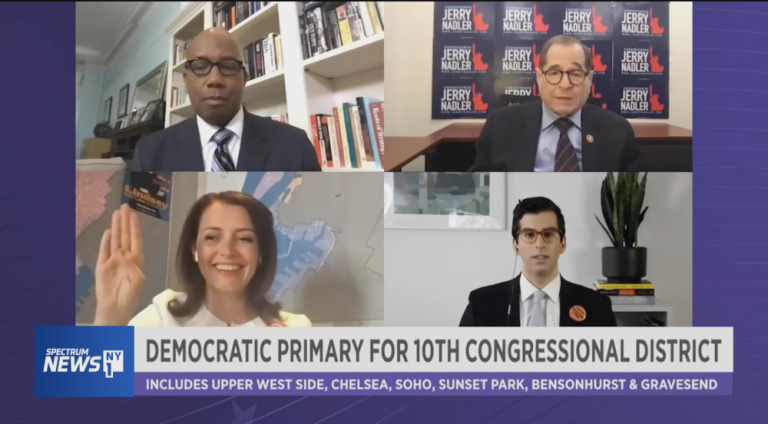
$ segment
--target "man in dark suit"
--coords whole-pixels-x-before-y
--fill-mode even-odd
[[[611,172],[632,171],[638,154],[633,130],[628,121],[619,115],[587,103],[593,78],[592,57],[588,48],[575,38],[561,35],[552,38],[545,43],[540,54],[539,65],[536,69],[537,84],[540,92],[540,100],[502,107],[489,114],[476,146],[477,156],[471,171],[490,172],[528,172],[532,171],[559,172]]]
[[[248,78],[243,62],[243,51],[227,30],[216,28],[204,32],[192,41],[187,51],[187,60],[183,77],[189,96],[190,102],[196,116],[140,140],[137,145],[131,165],[131,171],[160,171],[164,172],[193,171],[322,171],[313,146],[305,132],[298,128],[246,112],[241,104],[243,90]]]
[[[558,258],[566,250],[565,225],[564,218],[559,207],[546,197],[536,197],[522,200],[514,209],[512,227],[513,247],[522,260],[523,269],[521,274],[508,281],[474,290],[469,294],[469,302],[460,321],[460,326],[564,327],[569,326],[617,326],[610,299],[588,288],[569,282],[559,275]]]

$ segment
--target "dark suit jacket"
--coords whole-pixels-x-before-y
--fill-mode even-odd
[[[520,275],[514,279],[493,285],[480,288],[471,292],[469,296],[469,303],[460,321],[460,327],[474,326],[479,327],[507,326],[507,312],[510,305],[509,326],[520,327]],[[567,281],[561,277],[561,286],[559,299],[560,311],[560,327],[578,326],[585,327],[608,327],[617,325],[609,298],[593,290]],[[570,309],[574,306],[582,306],[586,312],[586,317],[582,322],[574,321],[570,316]]]
[[[488,116],[479,138],[476,143],[477,154],[475,162],[470,171],[477,172],[533,172],[541,130],[542,114],[542,104],[541,99],[529,102],[498,108]],[[618,114],[589,104],[584,104],[581,116],[582,150],[582,172],[633,172],[638,153],[634,132],[629,122]],[[592,135],[593,143],[587,142],[587,135]]]
[[[236,171],[322,171],[313,146],[304,131],[296,127],[245,112],[241,142]],[[131,164],[131,171],[153,172],[206,171],[196,116],[141,139],[138,143]]]

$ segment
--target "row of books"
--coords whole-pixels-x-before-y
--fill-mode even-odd
[[[356,104],[344,103],[338,107],[333,108],[332,114],[318,114],[310,116],[314,147],[322,167],[328,169],[363,169],[374,170],[383,169],[382,164],[384,153],[384,102],[376,99],[365,97],[357,97]]]
[[[175,42],[175,47],[174,66],[178,65],[186,60],[186,52],[191,41],[177,40]]]
[[[213,6],[214,14],[214,26],[229,30],[233,28],[249,17],[261,10],[271,3],[267,1],[253,2],[239,2],[214,2]]]
[[[283,114],[276,114],[269,116],[272,120],[284,123],[289,124],[288,116],[288,112]]]
[[[635,305],[655,305],[655,291],[654,286],[650,281],[644,280],[638,283],[631,283],[602,280],[598,280],[594,286],[599,293],[607,296],[611,299],[612,304]]]
[[[171,90],[170,108],[188,104],[189,100],[187,87],[183,84],[179,86],[173,86]]]
[[[357,41],[374,35],[384,31],[384,14],[382,2],[364,2],[352,1],[350,2],[310,2],[306,3],[302,14],[299,18],[300,22],[300,32],[304,59],[310,58],[337,48],[351,44]]]
[[[244,64],[248,72],[248,78],[249,80],[273,73],[283,69],[282,43],[280,35],[275,33],[269,33],[266,38],[258,40],[247,45],[244,49]]]

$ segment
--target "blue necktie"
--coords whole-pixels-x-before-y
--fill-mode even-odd
[[[545,311],[542,302],[545,298],[545,294],[542,290],[537,290],[533,296],[533,303],[530,314],[529,318],[528,327],[546,327]]]
[[[212,172],[230,172],[235,171],[235,167],[234,162],[226,146],[226,145],[232,138],[235,134],[231,131],[225,128],[221,128],[215,133],[211,139],[211,141],[215,142],[217,146],[214,155],[214,159],[212,165]]]

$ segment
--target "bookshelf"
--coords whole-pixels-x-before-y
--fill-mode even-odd
[[[358,96],[384,101],[384,30],[305,59],[302,31],[303,27],[305,2],[268,2],[228,31],[242,47],[275,34],[280,36],[282,67],[248,81],[243,92],[243,104],[248,112],[265,117],[286,116],[290,124],[305,131],[310,140],[315,141],[311,116],[319,114],[333,115],[333,108],[341,109],[343,102],[356,106]],[[184,61],[177,59],[177,45],[186,43],[203,31],[217,26],[220,22],[214,2],[190,2],[179,12],[165,30],[171,35],[169,50],[169,72],[166,87],[166,128],[194,116],[189,100],[173,103],[174,89],[179,93],[183,84]],[[357,168],[329,166],[321,160],[326,171],[382,171],[381,167],[371,164]],[[333,2],[340,5],[345,2]]]

